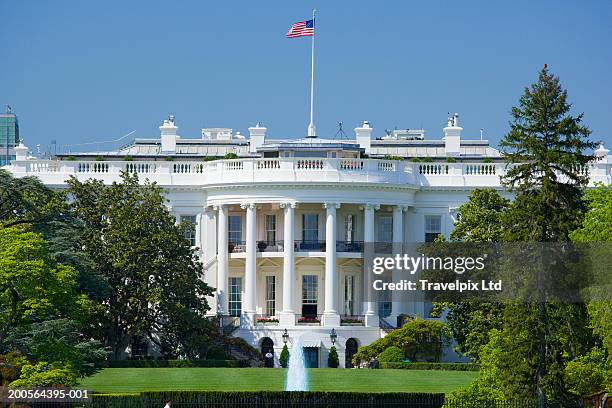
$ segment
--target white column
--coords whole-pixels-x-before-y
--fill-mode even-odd
[[[295,281],[294,246],[295,224],[295,203],[284,203],[280,205],[284,210],[284,215],[283,270],[283,309],[279,317],[279,324],[284,327],[295,325],[295,313],[293,309],[295,292]]]
[[[244,295],[245,299],[242,320],[245,325],[251,325],[255,323],[256,303],[256,260],[257,253],[256,230],[256,204],[242,204],[241,208],[246,209],[246,254],[245,277],[245,290]]]
[[[365,317],[365,325],[368,327],[375,327],[379,325],[376,309],[376,303],[373,297],[371,263],[373,261],[374,253],[375,236],[374,229],[374,211],[380,206],[371,204],[367,204],[363,206],[364,212],[364,263],[370,263],[370,265],[364,265],[364,275]]]
[[[325,303],[323,321],[323,326],[340,326],[340,317],[337,310],[338,298],[337,266],[336,241],[336,211],[341,205],[337,203],[325,203],[323,208],[326,208],[326,235],[325,270]]]
[[[217,295],[218,313],[224,315],[228,313],[227,306],[228,274],[228,208],[224,205],[220,205],[214,208],[217,210],[217,269]]]
[[[403,245],[404,241],[403,232],[403,214],[407,207],[405,206],[398,205],[393,207],[393,255],[398,254],[403,254]],[[401,306],[400,295],[394,291],[392,295],[392,306],[391,315],[386,320],[395,327],[397,321],[397,317],[401,312]],[[402,278],[401,271],[394,269],[392,272],[392,282],[399,282]]]

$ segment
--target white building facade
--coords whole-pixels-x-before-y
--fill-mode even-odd
[[[203,279],[217,291],[210,301],[212,314],[219,315],[228,333],[244,338],[253,346],[265,352],[273,350],[277,365],[285,330],[291,339],[301,336],[310,366],[326,367],[332,328],[337,336],[335,343],[342,367],[351,367],[351,358],[359,346],[366,345],[379,338],[395,326],[399,315],[429,317],[430,305],[422,301],[399,302],[388,299],[368,302],[364,294],[371,283],[364,271],[364,245],[375,244],[389,253],[395,245],[432,241],[439,234],[449,236],[459,209],[474,188],[492,187],[505,194],[499,181],[506,168],[500,153],[483,140],[463,140],[456,114],[443,130],[444,137],[438,140],[426,140],[421,130],[395,131],[376,139],[368,122],[355,129],[355,140],[333,140],[314,137],[290,140],[275,140],[267,137],[267,129],[260,124],[249,129],[249,138],[224,128],[204,129],[200,139],[182,139],[172,116],[160,126],[161,138],[135,140],[133,144],[116,151],[64,155],[50,161],[27,157],[27,148],[22,145],[16,148],[17,159],[7,168],[17,177],[36,176],[49,186],[62,189],[71,175],[83,180],[94,178],[109,183],[120,180],[121,172],[128,171],[159,184],[167,190],[168,206],[178,219],[189,219],[195,226],[186,234],[199,251],[204,266]],[[598,158],[587,169],[592,183],[612,183],[612,158],[602,144],[595,153]]]

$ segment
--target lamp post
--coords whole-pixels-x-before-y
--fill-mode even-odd
[[[337,339],[337,335],[335,330],[333,327],[332,330],[330,334],[330,339],[332,343],[332,346],[335,346],[335,343]]]
[[[289,335],[286,328],[285,328],[283,333],[282,335],[282,339],[285,345],[288,341],[289,337]]]

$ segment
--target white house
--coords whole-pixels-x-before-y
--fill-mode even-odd
[[[285,328],[290,340],[301,335],[310,366],[326,366],[331,329],[338,335],[336,343],[342,366],[350,366],[350,358],[359,346],[371,343],[395,325],[400,313],[428,317],[430,306],[425,302],[364,301],[366,278],[363,265],[363,243],[406,243],[430,241],[439,234],[448,235],[452,230],[457,210],[475,187],[492,187],[502,190],[499,179],[505,168],[501,154],[484,140],[465,140],[456,114],[448,120],[441,139],[427,140],[422,130],[396,130],[376,139],[368,121],[355,129],[355,140],[332,140],[315,137],[281,140],[267,138],[267,128],[259,124],[250,128],[248,138],[226,128],[202,129],[202,138],[185,139],[177,135],[178,129],[172,116],[160,125],[160,138],[137,139],[130,145],[116,151],[62,155],[52,161],[27,157],[27,147],[20,145],[15,149],[17,158],[8,168],[16,177],[36,176],[49,186],[63,188],[70,175],[82,180],[94,178],[110,183],[118,180],[122,171],[136,172],[143,179],[154,181],[166,189],[170,209],[178,219],[188,218],[195,226],[188,234],[194,246],[200,248],[204,279],[216,289],[216,296],[210,300],[213,314],[221,315],[228,331],[265,351],[274,348],[276,360],[282,348]],[[599,159],[587,167],[592,182],[612,183],[612,157],[602,144],[595,153]],[[229,153],[235,153],[239,159],[222,159]]]

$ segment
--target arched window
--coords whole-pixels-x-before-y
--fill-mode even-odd
[[[264,360],[264,366],[270,368],[274,367],[274,345],[273,340],[268,337],[264,337],[261,342],[261,352],[263,356]]]
[[[352,360],[353,356],[357,353],[358,349],[358,343],[356,339],[354,338],[350,338],[346,341],[345,348],[345,368],[353,368]]]

